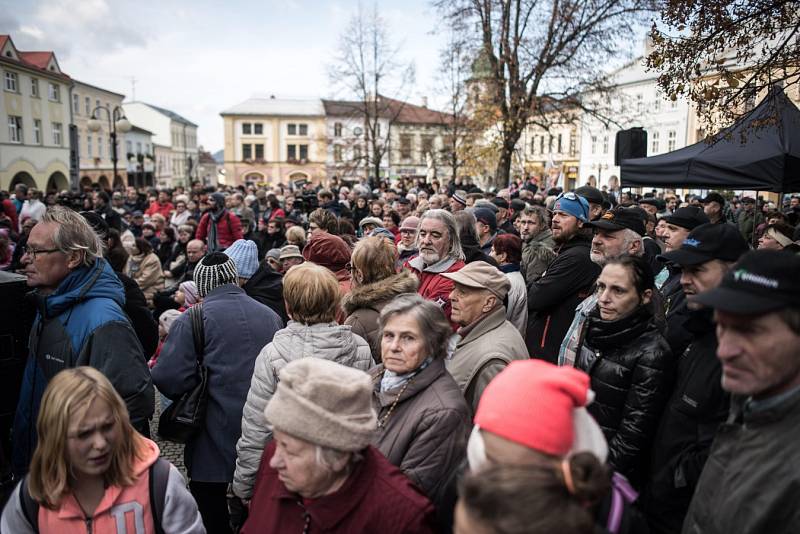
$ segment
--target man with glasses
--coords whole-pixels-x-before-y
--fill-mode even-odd
[[[538,280],[528,287],[528,308],[530,313],[526,337],[526,344],[531,357],[543,359],[552,363],[557,362],[560,345],[573,319],[575,310],[579,303],[588,296],[601,268],[590,260],[592,236],[582,227],[589,222],[589,204],[584,198],[570,192],[559,195],[554,204],[551,226],[557,256]]]
[[[143,434],[149,435],[149,421],[154,409],[154,390],[142,347],[128,318],[122,310],[125,301],[123,286],[103,256],[100,238],[81,215],[64,207],[57,206],[49,209],[29,235],[27,251],[21,259],[28,285],[33,288],[38,311],[30,338],[30,355],[27,362],[13,427],[13,467],[16,477],[26,473],[37,442],[35,424],[42,395],[49,380],[61,370],[84,365],[95,367],[109,379],[126,403],[132,424]]]

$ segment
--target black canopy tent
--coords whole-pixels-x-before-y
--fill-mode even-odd
[[[711,142],[703,141],[669,153],[643,158],[626,159],[621,162],[621,181],[623,187],[691,187],[707,189],[759,190],[782,193],[800,190],[800,111],[781,90],[773,90],[758,106],[732,126],[717,134]]]

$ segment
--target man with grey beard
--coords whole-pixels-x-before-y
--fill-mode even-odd
[[[644,254],[643,237],[646,233],[643,212],[637,208],[618,208],[605,214],[600,219],[586,224],[595,229],[590,252],[590,260],[601,268],[609,261],[625,255],[640,256]],[[595,309],[597,302],[597,296],[593,293],[584,300],[576,309],[574,318],[566,334],[559,350],[558,365],[574,366],[577,348],[583,336],[583,327],[589,314]]]
[[[416,244],[420,254],[413,257],[405,263],[404,267],[410,269],[421,281],[417,292],[424,298],[432,301],[442,308],[447,318],[450,319],[451,306],[449,296],[454,288],[454,282],[442,275],[446,273],[451,273],[459,270],[465,265],[463,253],[459,238],[455,219],[452,214],[442,209],[433,209],[425,212],[420,219],[418,226]],[[454,330],[458,326],[454,324]]]

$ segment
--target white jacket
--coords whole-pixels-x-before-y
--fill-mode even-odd
[[[333,323],[322,323],[309,326],[290,320],[287,327],[277,332],[272,342],[265,346],[257,357],[251,384],[243,411],[241,436],[236,445],[237,456],[232,491],[241,498],[250,500],[264,447],[272,437],[272,432],[268,429],[263,413],[277,386],[277,378],[282,368],[290,362],[305,357],[315,357],[325,359],[366,372],[373,364],[370,346],[363,338],[351,332],[350,326]]]

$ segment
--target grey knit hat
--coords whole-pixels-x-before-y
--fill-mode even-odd
[[[279,431],[314,444],[342,451],[360,451],[370,444],[377,427],[377,418],[372,406],[372,387],[370,377],[365,372],[347,367],[321,358],[307,357],[292,361],[280,371],[278,384],[275,394],[265,408],[264,414],[268,422]]]
[[[193,276],[200,297],[204,297],[214,289],[222,285],[229,284],[236,284],[238,281],[238,273],[235,264],[231,258],[222,252],[215,252],[205,256],[197,265],[195,268]]]

